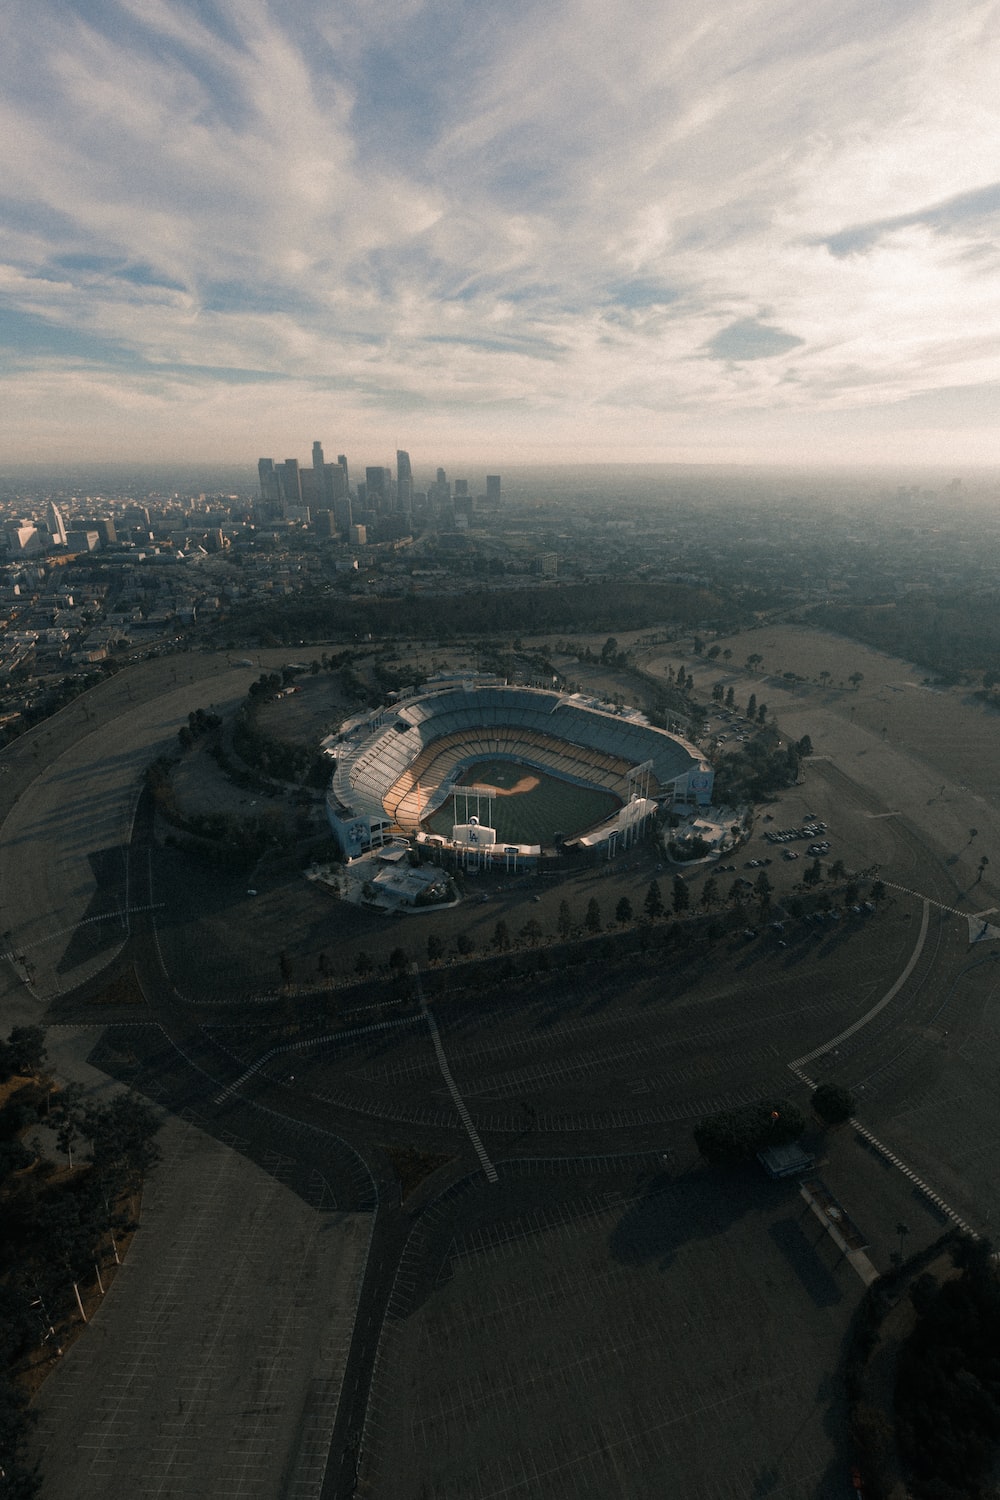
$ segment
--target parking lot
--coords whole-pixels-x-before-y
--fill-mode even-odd
[[[629,1186],[616,1177],[582,1179],[574,1193],[539,1169],[509,1217],[477,1198],[462,1204],[460,1225],[431,1224],[408,1250],[386,1335],[384,1377],[375,1392],[367,1477],[375,1492],[409,1500],[498,1500],[502,1497],[659,1497],[676,1492],[690,1500],[841,1499],[848,1460],[841,1403],[833,1376],[842,1339],[863,1286],[816,1230],[794,1188],[756,1178],[665,1172]]]

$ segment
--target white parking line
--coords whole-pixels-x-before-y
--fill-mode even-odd
[[[838,1035],[809,1053],[794,1060],[788,1065],[794,1071],[837,1046],[867,1024],[888,1005],[908,980],[922,953],[929,925],[930,901],[924,897],[921,926],[915,947],[907,964],[897,981],[869,1011]]]
[[[466,1131],[480,1161],[487,1179],[492,1183],[497,1183],[498,1174],[487,1154],[456,1084],[447,1062],[436,1021],[426,1004],[418,967],[414,962],[411,969],[422,1013],[427,1021],[441,1072]]]

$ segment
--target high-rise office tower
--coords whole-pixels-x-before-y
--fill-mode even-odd
[[[365,472],[365,479],[368,508],[380,514],[389,508],[391,472],[383,466],[367,466]]]
[[[402,450],[397,450],[396,457],[397,475],[396,479],[397,493],[397,510],[408,512],[412,511],[413,491],[412,473],[409,454]]]
[[[345,484],[348,493],[350,492],[348,462],[346,456],[345,454],[338,455],[337,463],[343,469]]]
[[[329,491],[321,441],[317,440],[312,443],[312,472],[311,481],[307,487],[303,474],[303,497],[311,506],[313,510],[332,510],[332,495]]]
[[[261,458],[258,463],[260,498],[262,502],[275,502],[279,501],[278,476],[274,461],[270,458]]]
[[[302,502],[302,493],[298,459],[290,458],[277,467],[280,495],[281,500],[286,504],[300,506]]]
[[[324,464],[324,494],[328,497],[330,506],[336,518],[337,530],[346,535],[353,521],[351,502],[347,486],[347,476],[344,468],[339,464]]]

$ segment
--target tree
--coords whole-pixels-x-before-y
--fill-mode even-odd
[[[725,695],[725,707],[732,709],[735,704],[735,698],[733,686],[729,686]]]
[[[467,956],[473,951],[474,945],[466,932],[460,932],[456,939],[456,946],[458,953],[462,956]]]
[[[706,910],[710,907],[715,905],[718,900],[718,883],[715,876],[709,876],[706,880],[703,887],[700,900],[701,904]]]
[[[592,897],[589,902],[586,910],[585,919],[585,925],[588,931],[592,933],[596,933],[601,931],[601,918],[599,904],[596,898]]]
[[[90,1108],[85,1111],[82,1123],[82,1133],[89,1139],[95,1171],[108,1184],[134,1184],[141,1180],[160,1158],[159,1148],[155,1145],[154,1138],[162,1122],[151,1106],[138,1095],[130,1092],[117,1095],[109,1104]]]
[[[40,1073],[44,1068],[47,1057],[44,1028],[36,1026],[19,1026],[12,1029],[7,1039],[5,1058],[14,1074],[25,1076]]]
[[[815,858],[812,864],[805,869],[803,873],[802,880],[803,884],[809,887],[813,887],[819,884],[822,878],[822,867],[819,859]]]
[[[762,917],[769,908],[771,903],[772,887],[771,882],[765,871],[761,870],[755,882],[754,890],[759,902]]]
[[[830,867],[829,873],[830,877],[833,881],[837,881],[845,879],[846,875],[846,868],[842,859],[838,858]]]
[[[752,653],[746,657],[746,666],[751,672],[755,671],[757,667],[763,660],[762,654],[757,653]]]
[[[873,902],[878,903],[884,899],[886,895],[886,887],[884,882],[877,878],[872,884],[870,888],[870,897]]]
[[[557,930],[560,936],[564,941],[569,938],[573,925],[571,911],[568,903],[564,898],[560,903],[557,918]]]
[[[65,1152],[68,1167],[72,1170],[73,1164],[73,1147],[81,1132],[81,1123],[78,1111],[83,1097],[83,1087],[78,1083],[71,1083],[59,1091],[50,1107],[49,1114],[50,1122],[55,1126],[57,1142],[61,1151]]]
[[[973,827],[969,829],[969,838],[968,843],[971,844],[978,836],[979,829]]]
[[[355,964],[356,971],[362,978],[368,975],[374,967],[372,957],[365,951],[359,951],[356,957]]]
[[[282,950],[279,954],[279,967],[282,983],[286,987],[290,984],[292,976],[292,963],[286,951]]]
[[[677,874],[674,878],[672,886],[672,906],[675,914],[679,914],[689,909],[690,903],[690,893],[687,885],[681,876]]]
[[[748,700],[746,713],[748,719],[752,719],[756,716],[757,708],[757,699],[755,693],[751,693]]]
[[[499,952],[504,952],[509,949],[511,941],[508,926],[504,919],[501,919],[496,922],[492,939],[492,945]]]
[[[644,909],[647,916],[650,920],[655,920],[662,916],[665,910],[659,884],[655,878],[650,883],[644,901]]]
[[[764,725],[768,711],[768,706],[764,703],[760,703],[757,713],[757,719],[759,724]]]
[[[848,679],[857,692],[864,675],[859,671],[855,671]]]
[[[843,895],[843,901],[845,906],[849,907],[857,903],[859,892],[859,887],[855,880],[850,880],[845,887]]]
[[[988,856],[984,855],[980,857],[977,868],[977,873],[976,884],[980,883],[984,873],[989,864],[989,860]]]
[[[543,936],[543,930],[541,924],[537,918],[531,916],[525,924],[521,931],[521,935],[534,947]]]
[[[429,963],[436,963],[443,957],[445,949],[444,943],[441,937],[435,933],[429,933],[427,940],[427,955]]]
[[[396,976],[400,977],[408,966],[409,961],[407,951],[400,946],[396,946],[391,952],[389,956],[389,966]]]
[[[856,1101],[849,1091],[839,1085],[824,1083],[818,1086],[812,1095],[812,1107],[817,1116],[827,1125],[836,1125],[846,1122],[853,1115],[856,1105]]]
[[[818,673],[821,684],[825,687],[828,683],[832,675],[829,670],[824,669]]]
[[[728,1165],[749,1159],[759,1151],[773,1146],[784,1145],[799,1139],[806,1127],[806,1122],[800,1110],[788,1100],[778,1099],[711,1116],[701,1121],[694,1131],[695,1142],[701,1155],[712,1164]]]
[[[616,919],[621,926],[625,926],[633,920],[633,911],[631,903],[628,897],[623,895],[619,900],[616,906]]]
[[[807,734],[801,737],[795,746],[801,759],[813,755],[813,746],[810,736]]]
[[[724,648],[722,652],[723,659],[727,663],[731,660],[733,653],[731,648]]]
[[[718,682],[713,685],[711,694],[713,702],[722,702],[725,694],[725,686],[722,682]]]

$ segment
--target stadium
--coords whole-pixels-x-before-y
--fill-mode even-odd
[[[661,806],[707,806],[712,800],[713,771],[696,747],[675,735],[653,727],[636,711],[621,712],[577,694],[509,685],[498,679],[444,679],[400,695],[378,710],[346,722],[322,747],[337,763],[326,797],[328,819],[341,856],[349,859],[401,836],[452,850],[467,864],[529,865],[572,849],[595,850],[611,857],[630,845]]]

